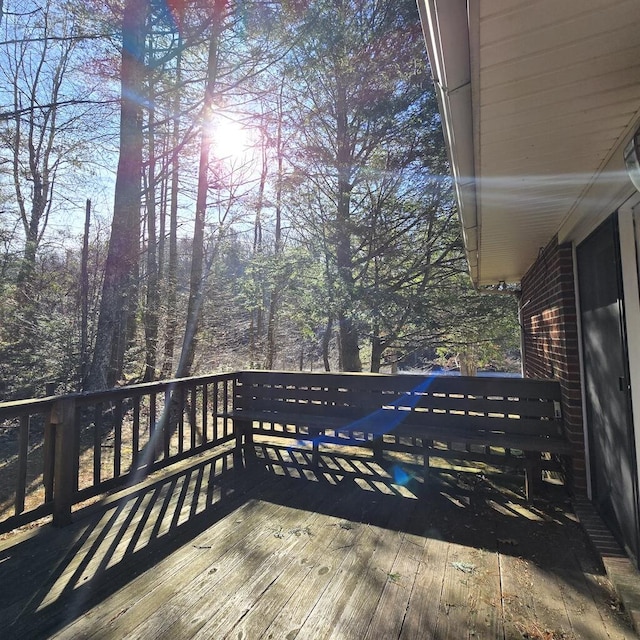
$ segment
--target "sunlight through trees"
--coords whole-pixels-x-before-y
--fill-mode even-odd
[[[122,383],[243,367],[387,371],[460,361],[459,352],[486,354],[477,360],[503,367],[505,354],[517,357],[517,321],[513,300],[502,296],[480,303],[469,286],[438,112],[415,3],[409,0],[335,0],[265,2],[120,0],[113,3],[3,0],[0,23],[0,399],[42,394],[47,382],[60,391],[103,388]],[[93,202],[85,229],[85,201]],[[499,331],[478,333],[488,322]]]

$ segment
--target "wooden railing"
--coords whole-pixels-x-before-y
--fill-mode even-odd
[[[54,524],[62,526],[70,522],[74,506],[112,489],[137,483],[152,471],[234,440],[233,423],[229,416],[232,410],[234,374],[223,374],[135,385],[105,391],[0,403],[0,533],[53,514]]]
[[[0,533],[52,514],[55,525],[69,524],[74,507],[110,490],[139,483],[152,471],[227,443],[236,463],[252,453],[253,435],[307,441],[317,463],[321,447],[332,444],[370,447],[379,459],[384,451],[414,453],[423,458],[426,482],[430,456],[530,466],[538,476],[539,470],[556,468],[554,459],[541,459],[541,454],[570,455],[570,446],[561,432],[560,393],[558,382],[497,378],[433,378],[421,376],[398,376],[241,371],[231,373],[136,385],[99,392],[28,400],[0,404]]]

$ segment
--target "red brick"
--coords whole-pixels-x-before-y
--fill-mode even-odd
[[[532,377],[551,377],[561,381],[563,413],[566,431],[571,442],[575,444],[575,453],[572,469],[567,470],[575,491],[582,492],[586,485],[583,443],[583,426],[582,403],[578,354],[578,340],[572,250],[569,244],[559,245],[555,237],[539,255],[536,261],[522,279],[521,312],[524,335],[523,369],[526,375]]]

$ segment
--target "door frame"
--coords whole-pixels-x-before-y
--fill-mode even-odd
[[[640,196],[628,201],[619,208],[618,215],[619,239],[624,307],[624,315],[627,349],[627,364],[629,371],[630,399],[631,405],[630,410],[636,453],[636,489],[640,494],[640,330],[640,272],[638,258],[638,251],[640,247]],[[636,503],[640,502],[640,496],[636,495]],[[636,506],[640,511],[640,503]]]
[[[622,296],[622,324],[623,338],[626,348],[626,363],[629,379],[629,413],[630,427],[635,448],[635,479],[634,488],[635,496],[636,520],[640,530],[640,332],[638,328],[640,324],[640,194],[636,194],[621,205],[617,210],[618,246],[620,261]],[[592,501],[594,491],[591,465],[590,436],[590,428],[587,409],[585,365],[583,351],[583,332],[578,277],[577,247],[615,212],[615,210],[607,215],[600,214],[592,219],[592,224],[582,228],[572,239],[574,275],[574,286],[578,335],[578,349],[581,389],[587,489],[588,498]],[[640,566],[640,531],[636,531],[636,541],[639,556],[636,560]]]

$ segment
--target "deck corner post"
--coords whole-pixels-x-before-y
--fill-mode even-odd
[[[532,502],[535,495],[539,492],[542,481],[542,468],[540,462],[540,454],[536,452],[526,451],[525,454],[525,497],[527,502]]]
[[[50,422],[55,428],[54,482],[53,503],[53,524],[57,527],[63,527],[72,523],[71,511],[75,490],[75,474],[76,464],[74,456],[76,450],[75,443],[76,420],[75,401],[73,397],[63,397],[53,405],[50,417]]]

